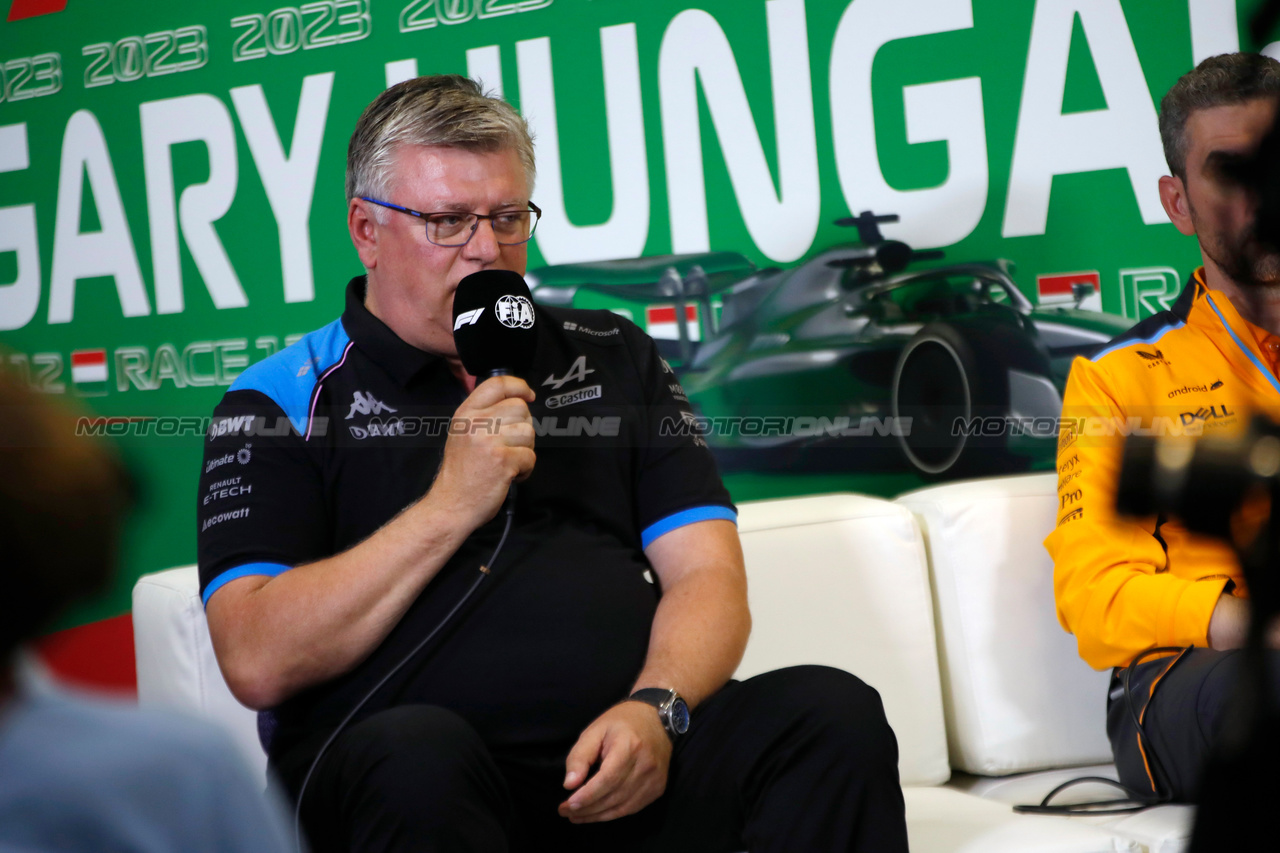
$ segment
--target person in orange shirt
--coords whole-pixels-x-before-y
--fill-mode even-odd
[[[1280,416],[1280,256],[1262,245],[1253,232],[1258,197],[1232,178],[1232,167],[1255,150],[1274,122],[1280,95],[1280,63],[1258,54],[1227,54],[1206,59],[1174,85],[1161,102],[1160,131],[1171,175],[1160,178],[1160,196],[1167,214],[1180,233],[1198,238],[1203,261],[1172,308],[1142,321],[1089,359],[1077,358],[1066,387],[1058,454],[1058,525],[1044,543],[1054,561],[1056,606],[1061,625],[1076,636],[1081,657],[1096,669],[1113,668],[1106,723],[1121,782],[1153,800],[1196,801],[1198,779],[1227,709],[1249,618],[1249,603],[1240,566],[1227,545],[1190,534],[1178,521],[1164,516],[1140,520],[1116,517],[1114,499],[1125,433],[1138,429],[1154,433],[1231,434],[1244,429],[1252,411]]]

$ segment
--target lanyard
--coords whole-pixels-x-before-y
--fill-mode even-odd
[[[1206,295],[1206,299],[1225,329],[1240,349],[1276,391],[1280,395],[1280,383],[1275,376],[1243,342],[1226,320],[1219,308],[1214,302],[1211,296]]]

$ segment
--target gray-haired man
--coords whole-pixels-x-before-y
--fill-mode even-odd
[[[228,684],[242,701],[275,715],[272,763],[296,795],[314,766],[301,814],[318,850],[626,849],[903,850],[906,842],[895,743],[875,692],[849,674],[812,666],[725,685],[742,656],[750,624],[734,511],[705,447],[689,437],[663,437],[657,424],[686,408],[651,340],[609,312],[537,309],[538,348],[528,383],[511,375],[476,383],[458,361],[450,323],[453,293],[463,276],[484,269],[526,270],[526,243],[537,224],[531,139],[519,114],[461,76],[409,80],[380,94],[358,122],[348,155],[348,227],[366,274],[350,283],[344,317],[242,375],[219,407],[205,458],[213,463],[253,446],[229,488],[228,465],[206,472],[201,488],[201,574],[211,631]],[[578,418],[614,418],[610,437],[537,436],[532,420],[558,416],[563,404]],[[514,481],[522,481],[509,538],[499,509]],[[344,716],[366,696],[370,698],[317,764],[316,756]],[[287,434],[249,435],[245,423],[285,421]],[[463,601],[467,602],[422,653],[410,652]],[[491,576],[467,599],[478,569],[497,548]]]

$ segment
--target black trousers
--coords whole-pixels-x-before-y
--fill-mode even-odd
[[[1130,675],[1129,702],[1124,695],[1121,668],[1114,671],[1108,696],[1107,729],[1121,782],[1146,794],[1169,794],[1177,802],[1199,802],[1200,778],[1224,727],[1233,723],[1237,681],[1242,677],[1242,652],[1192,648],[1177,657],[1163,657],[1139,663]],[[1273,689],[1280,689],[1280,652],[1268,651],[1267,666]],[[1140,745],[1134,717],[1138,715],[1147,740]]]
[[[897,772],[897,746],[877,692],[850,674],[826,667],[807,666],[776,671],[727,685],[695,710],[690,730],[676,743],[665,794],[638,814],[600,824],[572,825],[556,811],[569,794],[562,786],[567,748],[494,752],[461,716],[442,707],[403,705],[372,715],[342,734],[320,763],[306,793],[301,817],[315,853],[394,851],[674,851],[775,853],[801,851],[907,851],[904,805]]]

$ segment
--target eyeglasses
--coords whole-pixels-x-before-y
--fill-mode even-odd
[[[481,220],[489,220],[497,241],[501,245],[518,245],[528,242],[532,237],[542,211],[530,201],[528,209],[503,211],[492,214],[453,212],[426,213],[369,197],[360,197],[365,201],[401,212],[424,220],[427,239],[432,243],[444,247],[464,247],[475,234]]]

